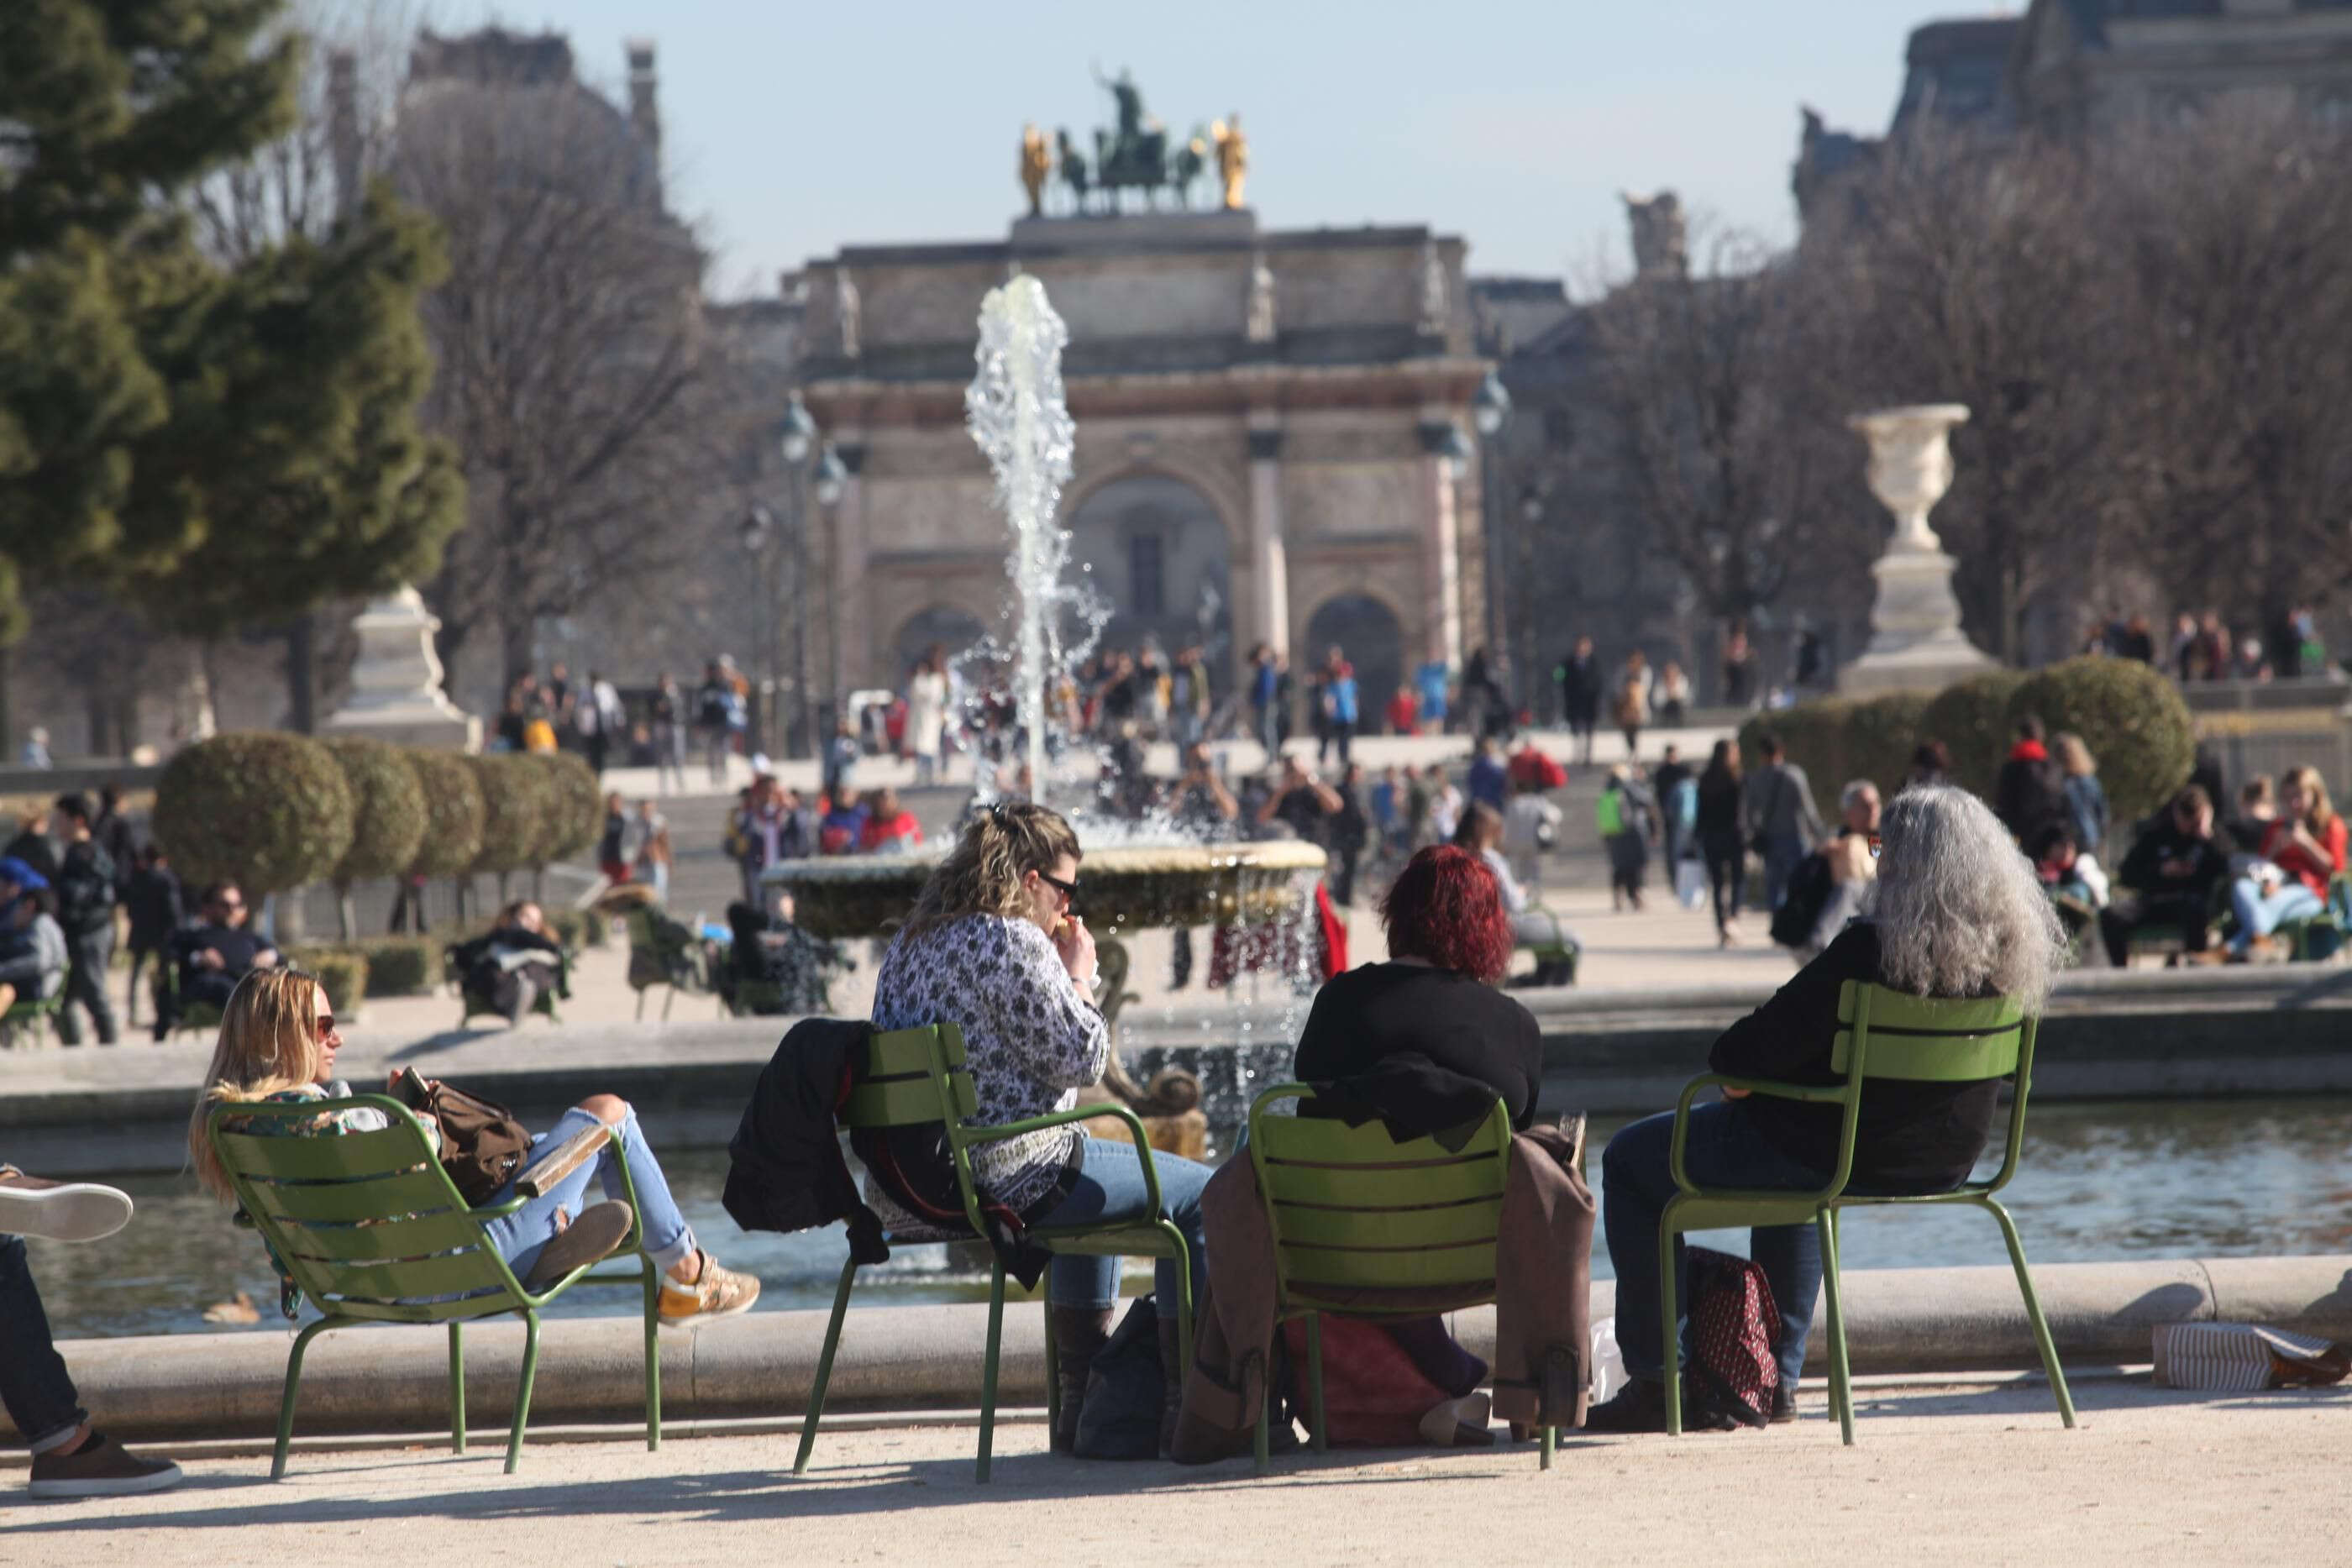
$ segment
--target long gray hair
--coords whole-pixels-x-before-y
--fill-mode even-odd
[[[1867,910],[1877,925],[1884,975],[1890,985],[1912,994],[1952,998],[1995,994],[2018,999],[2038,1012],[2069,954],[2058,918],[2031,866],[1990,809],[1973,794],[1950,786],[1914,786],[1896,796],[1885,810],[1881,829],[1883,849]]]

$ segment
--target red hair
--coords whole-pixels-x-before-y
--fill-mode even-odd
[[[1438,967],[1465,973],[1486,981],[1496,980],[1507,971],[1513,950],[1513,934],[1495,875],[1481,858],[1460,847],[1447,844],[1427,847],[1415,854],[1382,900],[1381,908],[1391,957],[1419,957]]]

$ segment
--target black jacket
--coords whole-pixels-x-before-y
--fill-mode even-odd
[[[2021,845],[2031,850],[2039,832],[2052,825],[2070,822],[2063,789],[2064,773],[2057,763],[2047,757],[2020,756],[2013,752],[1998,771],[1993,804],[1996,816]]]
[[[58,923],[68,936],[79,936],[110,926],[116,896],[115,864],[103,849],[93,841],[68,844],[53,880],[58,903]]]
[[[2229,861],[2221,847],[2211,838],[2195,838],[2182,832],[2168,812],[2158,816],[2136,841],[2115,873],[2116,883],[2151,897],[2180,896],[2203,901],[2210,898],[2213,885],[2227,874]],[[2165,874],[2164,865],[2178,862],[2189,862],[2186,876]]]
[[[1336,977],[1318,992],[1295,1053],[1294,1072],[1318,1086],[1318,1099],[1352,1125],[1378,1114],[1398,1136],[1433,1135],[1482,1120],[1498,1096],[1506,1102],[1516,1130],[1530,1125],[1543,1072],[1541,1032],[1533,1015],[1512,997],[1464,973],[1412,964],[1363,965]]]
[[[150,950],[163,947],[181,926],[184,916],[182,887],[176,875],[168,867],[153,866],[132,872],[124,900],[130,921],[130,946],[135,950]]]
[[[730,1166],[722,1195],[723,1207],[745,1230],[798,1231],[847,1220],[852,1255],[861,1264],[880,1263],[889,1257],[879,1218],[864,1202],[841,1151],[835,1118],[861,1071],[871,1028],[866,1021],[809,1019],[793,1025],[762,1070],[730,1146]]]

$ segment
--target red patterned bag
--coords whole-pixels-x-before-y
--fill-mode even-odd
[[[1692,1396],[1706,1412],[1741,1425],[1759,1427],[1768,1425],[1780,1375],[1776,1355],[1783,1327],[1763,1270],[1752,1260],[1699,1247],[1688,1247],[1686,1250],[1687,1313],[1692,1361],[1685,1372]]]

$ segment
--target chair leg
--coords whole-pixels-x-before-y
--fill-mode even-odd
[[[1311,1438],[1314,1450],[1319,1453],[1328,1451],[1325,1394],[1321,1351],[1320,1319],[1321,1313],[1310,1313],[1307,1319],[1307,1337],[1311,1412]]]
[[[639,988],[636,992],[635,1017],[637,1021],[642,1021],[646,1002],[646,988]]]
[[[649,1452],[658,1451],[661,1435],[661,1380],[658,1343],[658,1296],[661,1270],[651,1258],[640,1256],[641,1283],[643,1293],[643,1323],[646,1412],[646,1445]]]
[[[1830,1343],[1830,1366],[1832,1405],[1839,1417],[1843,1445],[1852,1447],[1854,1443],[1853,1401],[1843,1319],[1837,1232],[1837,1210],[1833,1207],[1824,1207],[1817,1215],[1815,1223],[1822,1248]]]
[[[1255,1467],[1256,1474],[1263,1476],[1270,1472],[1270,1427],[1273,1406],[1273,1391],[1270,1377],[1263,1383],[1260,1416],[1255,1433]],[[1280,1326],[1277,1321],[1276,1333]]]
[[[1539,1460],[1539,1469],[1546,1470],[1551,1469],[1555,1452],[1557,1427],[1547,1426],[1541,1429],[1541,1444]]]
[[[331,1324],[332,1319],[323,1319],[307,1327],[299,1333],[290,1353],[281,1400],[281,1408],[271,1473],[272,1481],[282,1479],[288,1463],[295,1407],[305,1353],[313,1338]]]
[[[1679,1364],[1678,1271],[1675,1266],[1675,1232],[1671,1227],[1671,1214],[1661,1218],[1659,1239],[1663,1389],[1667,1433],[1671,1436],[1681,1436],[1681,1370]]]
[[[504,1472],[510,1475],[516,1472],[527,1427],[530,1405],[535,1382],[540,1322],[536,1311],[526,1310],[523,1314],[526,1325],[526,1342]]]
[[[1182,1235],[1170,1220],[1161,1219],[1158,1226],[1169,1239],[1173,1248],[1172,1258],[1176,1267],[1180,1299],[1179,1335],[1181,1366],[1187,1375],[1193,1364],[1194,1306],[1200,1283],[1191,1278],[1190,1251]]]
[[[998,1384],[999,1362],[1005,1278],[1001,1260],[992,1269],[992,1285],[977,1460],[975,1479],[979,1483],[986,1483],[990,1479],[992,1446],[992,1427]]]
[[[844,1322],[857,1265],[854,1259],[845,1262],[811,1394],[793,1469],[794,1475],[805,1474],[820,1423],[826,1390]]]
[[[453,1320],[448,1325],[451,1426],[453,1454],[463,1456],[467,1448],[467,1424],[462,1322]]]
[[[2000,1223],[2034,1334],[2038,1349],[2065,1427],[2072,1429],[2076,1426],[2074,1409],[2020,1240],[2010,1214],[1997,1199],[1988,1197],[1980,1200]]]

